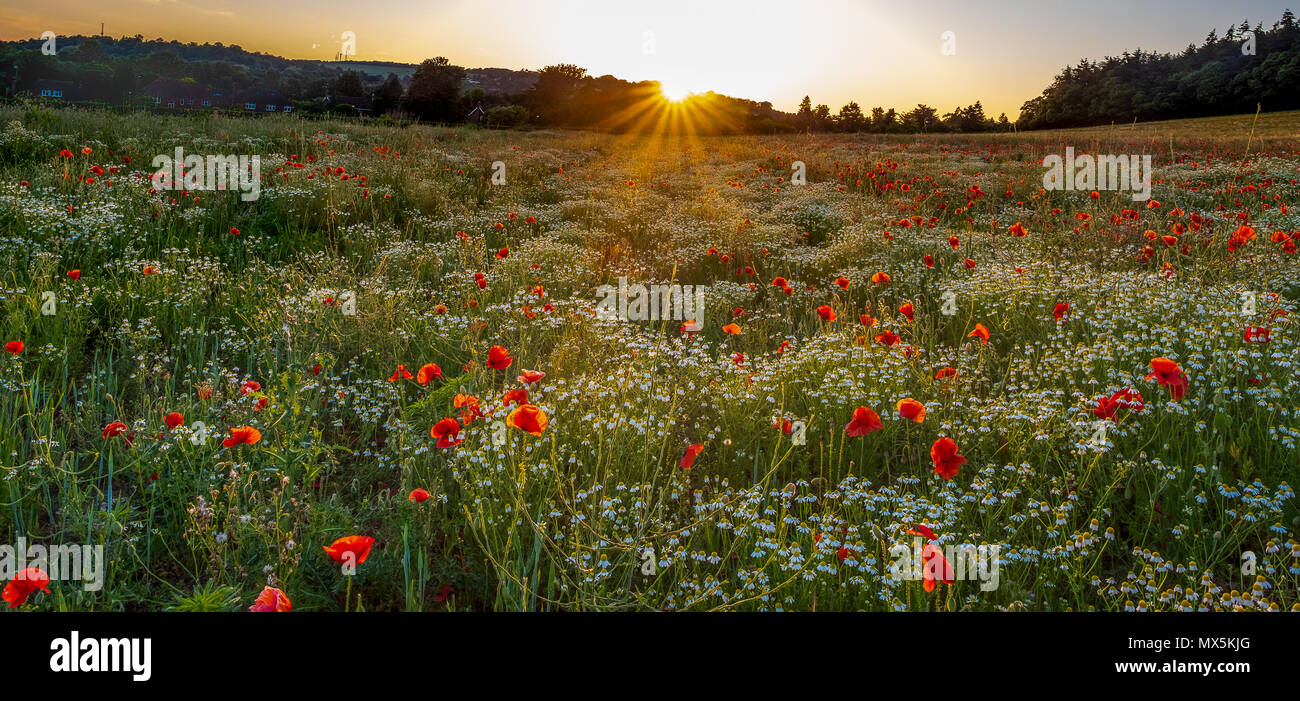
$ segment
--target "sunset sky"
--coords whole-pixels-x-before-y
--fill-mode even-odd
[[[43,0],[35,3],[0,0],[0,40],[32,38],[49,29],[59,35],[97,34],[103,21],[107,35],[224,43],[292,58],[334,58],[344,30],[356,33],[356,59],[416,62],[440,54],[465,67],[539,68],[552,63],[577,63],[595,75],[611,74],[628,80],[659,79],[669,92],[708,91],[770,102],[792,112],[804,94],[836,111],[851,99],[867,110],[876,105],[906,109],[921,101],[945,112],[980,99],[991,117],[1005,111],[1013,121],[1023,101],[1037,95],[1063,66],[1133,48],[1176,52],[1192,42],[1200,43],[1211,27],[1221,30],[1244,19],[1271,25],[1289,3],[1263,0],[1150,2],[1095,0],[1084,2],[933,0],[924,3],[873,0],[368,0]],[[941,54],[941,34],[955,32],[956,55]]]

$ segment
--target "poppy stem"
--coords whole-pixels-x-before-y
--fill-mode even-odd
[[[345,613],[349,612],[350,600],[350,596],[352,580],[352,575],[346,575],[347,584],[346,588],[345,601]]]

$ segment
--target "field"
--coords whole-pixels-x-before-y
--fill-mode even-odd
[[[16,610],[247,610],[270,587],[297,611],[1285,610],[1300,607],[1300,519],[1291,480],[1300,461],[1300,383],[1292,318],[1300,298],[1296,203],[1300,173],[1300,113],[1283,113],[1014,135],[661,137],[382,126],[276,116],[260,119],[126,115],[0,106],[0,358],[0,542],[104,546],[104,587],[55,580]],[[1130,192],[1043,190],[1046,154],[1151,154],[1152,200],[1134,202]],[[150,162],[180,146],[189,154],[261,155],[261,197],[247,202],[236,191],[158,190]],[[705,311],[685,320],[602,314],[600,285],[703,285]],[[995,579],[956,576],[928,566],[966,544],[992,553]],[[902,553],[922,554],[915,570],[891,568]]]

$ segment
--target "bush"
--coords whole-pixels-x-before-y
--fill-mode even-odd
[[[526,121],[528,117],[527,111],[523,106],[517,105],[494,107],[486,110],[484,122],[485,126],[497,128],[506,128],[518,126]]]

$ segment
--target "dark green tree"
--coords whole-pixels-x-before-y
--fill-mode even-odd
[[[860,107],[856,102],[851,101],[842,107],[836,119],[838,127],[842,131],[854,133],[862,131],[866,122],[862,111]]]
[[[332,88],[335,94],[350,97],[361,97],[365,95],[365,88],[360,75],[356,70],[346,70],[334,81]]]
[[[373,113],[378,116],[388,113],[397,108],[401,103],[404,91],[400,78],[394,73],[390,73],[385,81],[374,93],[372,109]]]
[[[460,95],[465,76],[464,67],[452,65],[444,56],[425,60],[414,73],[404,101],[407,109],[422,120],[447,122],[459,121]]]

